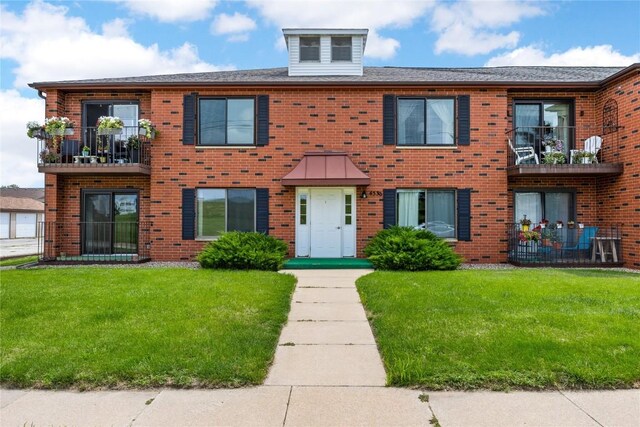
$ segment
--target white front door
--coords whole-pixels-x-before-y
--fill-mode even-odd
[[[296,189],[296,257],[334,258],[343,257],[354,257],[356,253],[356,208],[355,187],[328,188],[300,188]]]

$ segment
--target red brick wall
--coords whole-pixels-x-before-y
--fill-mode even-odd
[[[610,223],[623,223],[623,254],[626,266],[640,269],[640,72],[637,71],[623,79],[614,81],[597,93],[595,107],[596,115],[595,120],[602,127],[602,115],[604,104],[611,99],[617,101],[618,111],[618,124],[622,127],[616,132],[603,136],[603,149],[610,147],[614,155],[619,154],[616,160],[624,164],[624,175],[599,180],[597,187],[597,198],[599,205],[598,216],[600,220]]]
[[[461,89],[299,88],[262,90],[232,89],[175,88],[154,90],[151,96],[145,93],[70,93],[66,95],[64,113],[80,123],[81,99],[140,99],[141,116],[151,118],[161,133],[152,143],[151,177],[60,177],[58,184],[62,192],[57,201],[59,216],[72,217],[79,214],[79,188],[137,188],[141,190],[141,219],[153,220],[151,257],[158,260],[191,260],[206,242],[183,241],[181,237],[181,189],[186,188],[249,187],[270,188],[271,234],[289,243],[291,256],[294,252],[295,214],[295,188],[282,186],[278,180],[295,166],[306,151],[337,150],[346,151],[357,166],[371,177],[371,185],[366,188],[367,192],[381,192],[386,188],[472,188],[472,242],[456,242],[456,250],[471,262],[506,262],[505,224],[513,221],[513,189],[532,187],[563,187],[577,189],[577,220],[589,223],[606,211],[601,208],[602,178],[576,178],[506,179],[507,153],[505,131],[511,128],[511,103],[514,98],[575,98],[577,126],[597,123],[600,99],[605,95],[586,91],[508,92],[504,89]],[[399,95],[451,96],[471,94],[471,145],[453,149],[443,148],[408,149],[382,145],[382,96],[388,93]],[[206,148],[182,145],[182,109],[183,95],[195,91],[202,95],[270,95],[270,144],[265,147],[237,148]],[[372,196],[366,199],[357,198],[357,249],[360,256],[365,243],[382,227],[382,202],[380,197]],[[53,114],[53,103],[58,101],[48,93],[47,114]],[[47,176],[48,189],[55,188],[55,178]],[[578,136],[578,140],[594,133],[589,130]],[[638,150],[637,140],[628,150]],[[625,184],[627,195],[633,182]],[[638,117],[635,111],[635,128],[637,133]],[[358,186],[357,195],[365,188]],[[53,203],[49,193],[46,201]],[[637,196],[637,168],[635,186]]]

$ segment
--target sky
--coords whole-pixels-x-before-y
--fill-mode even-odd
[[[287,66],[286,48],[281,28],[369,28],[365,55],[365,66],[470,67],[517,65],[606,66],[627,66],[640,61],[640,0],[614,1],[555,1],[487,0],[462,1],[420,0],[306,0],[247,0],[241,1],[203,0],[17,1],[1,0],[0,5],[0,185],[16,184],[22,187],[43,187],[44,175],[37,172],[36,142],[26,137],[26,121],[44,121],[44,102],[26,84],[41,81],[279,67]]]

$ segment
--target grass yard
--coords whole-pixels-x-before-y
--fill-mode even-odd
[[[10,387],[77,388],[83,389],[100,387],[121,388],[162,386],[201,387],[236,386],[262,383],[273,357],[279,335],[288,313],[295,279],[291,276],[267,272],[238,272],[178,269],[64,268],[66,269],[3,270],[0,286],[0,385]]]
[[[38,256],[36,255],[32,255],[34,256],[28,256],[16,258],[11,258],[3,260],[0,260],[0,267],[15,266],[37,261],[38,260]]]
[[[413,273],[377,272],[358,279],[357,287],[368,314],[385,365],[389,385],[422,387],[432,389],[468,389],[621,388],[640,387],[640,274],[588,270],[536,270],[471,270]]]

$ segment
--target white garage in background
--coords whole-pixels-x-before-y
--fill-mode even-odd
[[[44,220],[44,204],[40,199],[39,195],[44,193],[42,189],[6,189],[2,188],[0,198],[0,238],[4,239],[9,238],[34,238],[38,237],[38,223]]]
[[[0,212],[0,238],[3,239],[9,238],[10,224],[10,213],[8,212]]]

